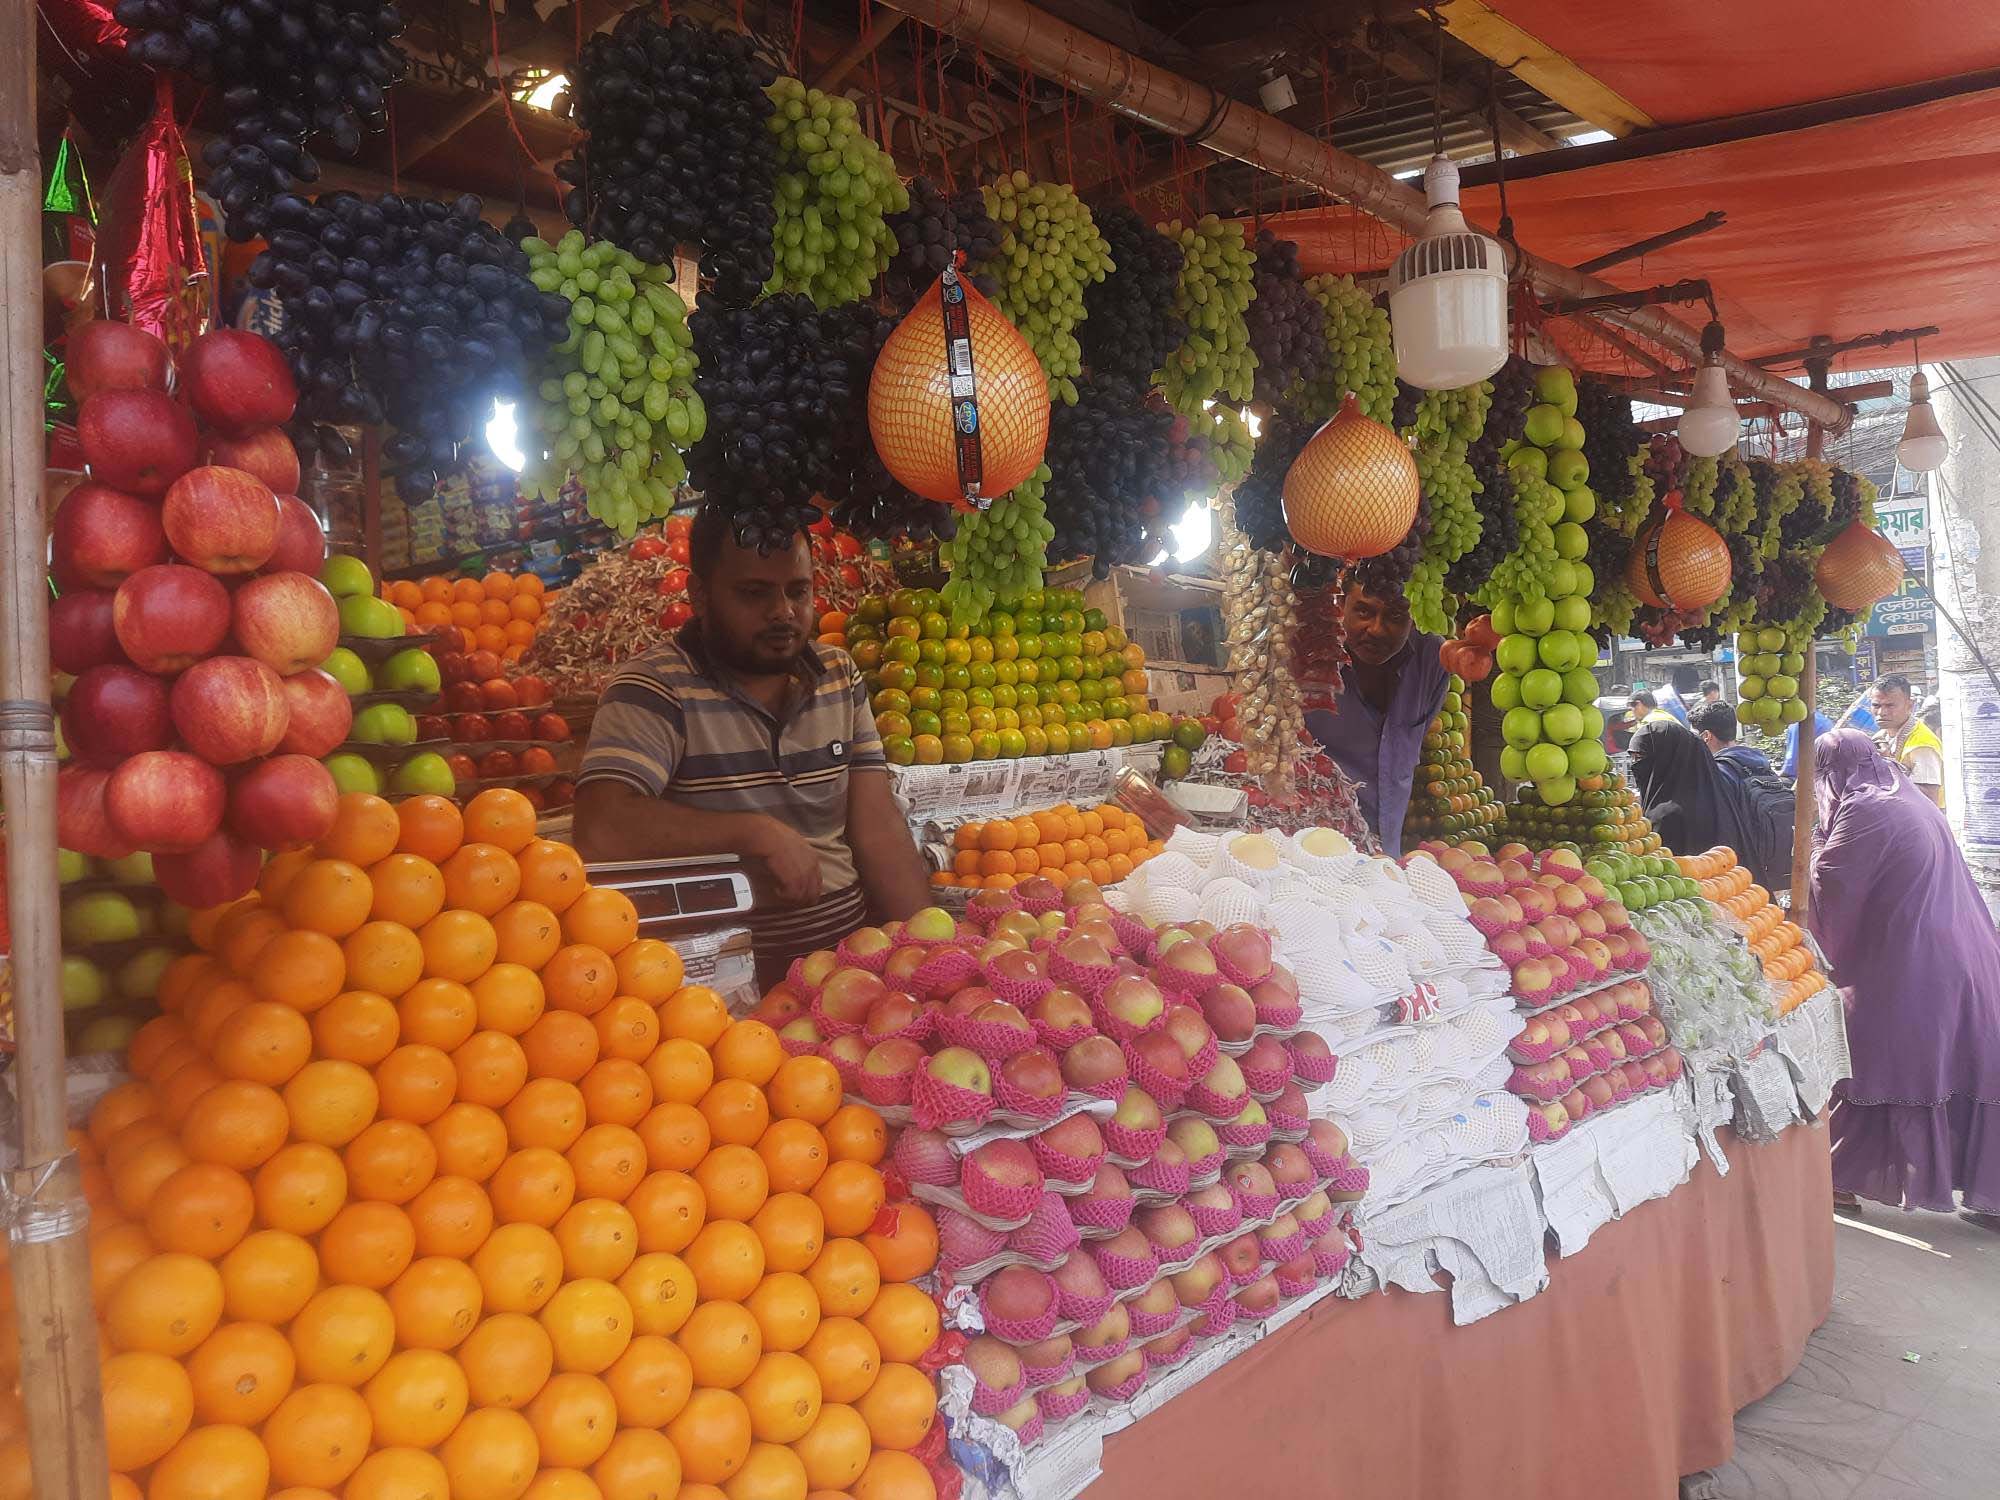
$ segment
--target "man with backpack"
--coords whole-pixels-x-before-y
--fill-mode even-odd
[[[1793,786],[1776,773],[1763,751],[1737,742],[1738,722],[1733,708],[1724,701],[1700,705],[1692,714],[1691,725],[1714,756],[1720,770],[1744,789],[1752,806],[1758,846],[1748,861],[1772,875],[1771,890],[1787,889],[1793,847],[1795,799]]]

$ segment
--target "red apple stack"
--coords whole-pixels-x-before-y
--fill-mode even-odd
[[[68,379],[79,401],[78,438],[90,477],[65,496],[51,527],[51,573],[60,595],[51,608],[51,666],[77,677],[64,708],[63,729],[74,759],[63,772],[58,819],[62,845],[91,854],[153,853],[161,887],[184,904],[203,907],[236,898],[252,886],[264,851],[311,843],[331,827],[336,787],[319,760],[347,736],[347,697],[317,668],[339,641],[338,608],[316,576],[326,549],[318,520],[297,495],[300,461],[283,429],[293,414],[297,393],[285,357],[270,340],[231,328],[212,331],[189,348],[170,395],[171,358],[160,340],[127,325],[100,321],[77,330],[68,345]]]

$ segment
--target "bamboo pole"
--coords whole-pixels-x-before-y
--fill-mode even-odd
[[[35,118],[35,7],[29,0],[0,3],[0,304],[7,322],[0,352],[0,588],[0,798],[6,806],[20,1150],[6,1205],[23,1394],[35,1494],[45,1500],[106,1500],[109,1484],[80,1165],[67,1140],[56,845],[56,756],[49,686],[45,524],[39,497],[43,468],[40,214],[42,195]]]
[[[1817,736],[1814,731],[1817,691],[1817,654],[1815,641],[1807,640],[1804,669],[1799,680],[1799,690],[1806,714],[1799,724],[1799,742],[1796,769],[1790,919],[1803,927],[1809,915],[1808,878],[1817,808],[1814,787]],[[1811,363],[1808,376],[1813,390],[1827,390],[1830,365],[1824,358]],[[1807,456],[1815,459],[1823,453],[1825,430],[1817,423],[1810,423],[1807,432]]]

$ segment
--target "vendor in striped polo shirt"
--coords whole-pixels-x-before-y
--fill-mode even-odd
[[[832,945],[860,925],[907,918],[929,901],[927,872],[892,795],[883,751],[860,673],[845,651],[816,643],[811,549],[804,531],[770,553],[737,545],[727,513],[704,507],[689,537],[693,620],[673,637],[627,663],[608,684],[598,706],[577,786],[573,837],[585,859],[594,863],[737,853],[764,873],[752,926],[762,981],[773,983],[793,957]]]

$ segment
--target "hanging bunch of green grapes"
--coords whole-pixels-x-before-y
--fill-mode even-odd
[[[1502,559],[1475,597],[1489,608],[1502,600],[1538,600],[1550,595],[1550,580],[1560,559],[1550,518],[1563,515],[1563,492],[1526,466],[1510,466],[1514,489],[1513,510],[1519,537],[1515,549]]]
[[[1725,537],[1744,534],[1756,519],[1757,496],[1747,464],[1733,451],[1720,459],[1716,485],[1716,504],[1714,524]]]
[[[1388,314],[1348,275],[1319,274],[1306,281],[1307,288],[1324,310],[1327,357],[1317,378],[1308,383],[1301,394],[1305,414],[1322,423],[1338,411],[1344,396],[1352,391],[1363,414],[1386,425],[1391,419],[1396,392],[1396,369]]]
[[[1481,382],[1455,390],[1426,392],[1418,403],[1414,420],[1402,433],[1411,440],[1422,492],[1429,505],[1430,525],[1407,591],[1418,628],[1445,635],[1453,626],[1444,602],[1445,572],[1472,548],[1480,536],[1481,522],[1475,499],[1482,488],[1468,459],[1469,446],[1483,433],[1492,396],[1491,382]]]
[[[961,517],[954,537],[939,544],[939,557],[952,574],[942,592],[956,623],[969,624],[990,609],[996,596],[1021,594],[1040,588],[1047,561],[1046,548],[1056,531],[1048,520],[1043,495],[1051,475],[1047,465],[1040,465],[1030,477],[983,512]]]
[[[625,535],[670,511],[687,471],[681,454],[706,432],[706,412],[692,381],[698,362],[686,322],[687,308],[672,286],[673,267],[647,264],[607,241],[589,242],[574,228],[553,245],[532,236],[523,242],[537,286],[571,299],[569,333],[551,349],[538,390],[540,404],[522,483],[525,491],[553,499],[569,472],[581,479],[591,514]]]
[[[806,293],[822,309],[864,298],[897,251],[897,240],[884,217],[908,209],[909,197],[892,161],[862,129],[854,102],[782,76],[765,89],[774,106],[767,125],[777,139],[781,171],[776,182],[776,221],[773,233],[775,267],[765,290]]]
[[[1109,247],[1087,208],[1068,184],[1034,182],[1025,171],[1017,171],[982,189],[987,211],[1004,234],[997,255],[977,269],[994,279],[1000,291],[994,301],[1024,336],[1048,375],[1051,398],[1073,405],[1078,400],[1074,379],[1081,373],[1081,348],[1073,332],[1084,316],[1084,289],[1102,281],[1114,267]]]
[[[1806,498],[1805,476],[1797,464],[1776,465],[1777,473],[1770,495],[1768,509],[1759,518],[1764,529],[1760,534],[1760,552],[1767,561],[1778,557],[1784,546],[1784,523]]]
[[[1245,418],[1237,408],[1219,402],[1207,412],[1190,419],[1197,427],[1205,421],[1210,457],[1223,483],[1234,483],[1247,475],[1254,452],[1254,442]]]
[[[1156,377],[1173,409],[1193,418],[1208,401],[1242,407],[1252,399],[1257,359],[1250,346],[1246,312],[1254,296],[1254,256],[1245,241],[1242,225],[1208,214],[1192,226],[1175,221],[1159,228],[1182,248],[1183,264],[1175,296],[1174,313],[1187,324],[1187,336]]]
[[[1713,516],[1717,473],[1717,460],[1713,457],[1691,457],[1686,464],[1682,490],[1683,508],[1691,514],[1705,518]]]

